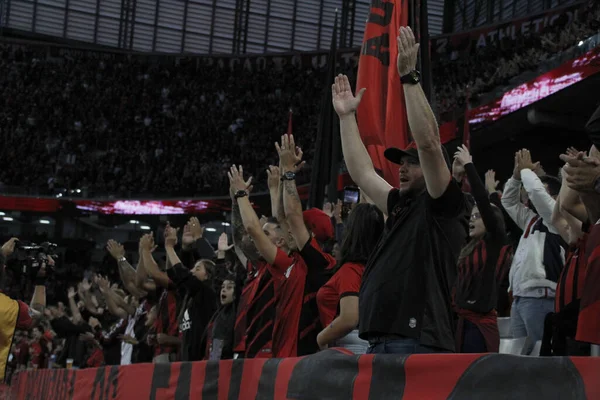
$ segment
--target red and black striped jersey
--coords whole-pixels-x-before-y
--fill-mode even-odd
[[[596,223],[592,228],[588,236],[585,248],[585,257],[587,265],[583,292],[581,299],[579,316],[576,336],[576,340],[589,343],[600,344],[600,290],[598,289],[600,286],[600,224]]]
[[[566,259],[565,265],[557,282],[555,301],[555,312],[560,312],[573,302],[581,299],[583,292],[587,265],[587,261],[585,257],[585,249],[588,235],[584,234],[574,245],[570,246]]]

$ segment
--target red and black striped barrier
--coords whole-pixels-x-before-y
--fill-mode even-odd
[[[410,356],[376,355],[355,356],[337,348],[301,358],[275,359],[257,359],[164,364],[142,364],[127,366],[113,366],[84,370],[43,370],[22,372],[15,379],[10,389],[13,399],[101,400],[170,399],[260,399],[264,400],[303,399],[400,399],[409,400],[456,399],[485,400],[508,399],[600,399],[600,358],[555,357],[551,358],[523,357],[497,354],[477,355],[414,355]]]

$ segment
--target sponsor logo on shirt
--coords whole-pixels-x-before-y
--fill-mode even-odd
[[[182,321],[180,325],[180,331],[182,331],[182,332],[190,329],[191,327],[191,322],[187,308],[184,313],[184,315]]]
[[[415,318],[410,318],[409,323],[409,327],[413,329],[416,328],[417,324],[417,322]]]

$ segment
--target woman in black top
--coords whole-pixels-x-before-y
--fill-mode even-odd
[[[233,358],[234,327],[236,318],[238,302],[241,294],[241,285],[234,275],[230,274],[223,279],[219,294],[219,300],[221,305],[209,323],[207,331],[207,341],[205,359],[210,360],[214,360],[229,359]]]
[[[499,338],[496,309],[498,288],[496,276],[497,265],[504,248],[508,243],[502,212],[499,208],[491,204],[486,190],[472,162],[472,158],[467,148],[463,144],[454,155],[456,162],[464,167],[476,204],[472,211],[469,232],[470,241],[464,246],[459,257],[458,276],[454,292],[454,305],[459,317],[456,337],[457,345],[457,351],[465,353],[498,352],[499,346]]]
[[[182,341],[181,356],[181,361],[195,361],[202,360],[205,346],[205,332],[210,320],[217,308],[216,295],[211,285],[211,279],[214,275],[215,263],[209,260],[200,260],[196,262],[193,268],[189,270],[183,266],[174,249],[177,242],[177,230],[167,224],[165,231],[165,245],[168,261],[173,267],[167,269],[167,275],[175,286],[185,288],[186,294],[178,317],[180,336]]]

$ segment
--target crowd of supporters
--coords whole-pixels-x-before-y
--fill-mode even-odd
[[[228,187],[223,173],[232,162],[244,163],[255,176],[265,173],[258,161],[269,161],[272,144],[287,120],[290,107],[294,114],[294,130],[307,150],[307,159],[311,159],[319,109],[319,102],[325,81],[325,67],[300,68],[289,65],[280,69],[268,64],[266,69],[250,71],[241,67],[232,71],[217,66],[197,65],[196,60],[166,63],[146,62],[141,57],[105,58],[80,52],[53,57],[25,46],[3,45],[0,63],[0,82],[4,95],[0,101],[0,128],[4,144],[0,153],[0,183],[6,186],[19,186],[33,194],[56,194],[59,190],[78,191],[87,196],[115,196],[146,195],[165,196],[222,195]]]
[[[499,40],[490,41],[483,47],[473,45],[469,50],[469,54],[442,54],[433,65],[433,74],[435,78],[436,110],[443,120],[456,118],[455,111],[464,112],[468,97],[476,102],[480,95],[487,93],[495,88],[509,85],[511,79],[527,71],[535,71],[543,63],[562,51],[577,45],[581,41],[587,39],[600,31],[600,7],[597,1],[590,1],[577,12],[578,19],[569,20],[567,14],[563,14],[551,25],[547,26],[537,33],[523,33],[517,30],[514,37],[507,35]]]
[[[360,199],[346,208],[342,202],[304,210],[295,184],[305,165],[302,148],[292,135],[283,135],[263,153],[232,154],[218,168],[232,201],[232,244],[224,233],[215,250],[204,238],[199,220],[193,216],[184,227],[165,226],[161,238],[151,232],[140,237],[136,260],[128,259],[122,245],[112,240],[105,247],[119,269],[117,277],[88,273],[63,291],[45,292],[55,269],[51,257],[29,268],[11,268],[12,279],[28,282],[33,299],[30,307],[0,294],[0,304],[12,310],[2,317],[15,323],[0,325],[0,333],[13,338],[8,373],[27,368],[69,367],[80,368],[137,363],[303,356],[336,345],[361,353],[497,352],[499,348],[498,316],[510,315],[513,337],[529,337],[529,346],[545,338],[545,355],[583,354],[581,348],[600,341],[598,283],[600,236],[600,152],[600,111],[588,125],[594,145],[588,150],[568,148],[559,158],[565,163],[558,178],[548,175],[526,148],[514,155],[514,173],[501,190],[492,170],[481,180],[467,147],[457,148],[452,161],[440,141],[436,120],[415,74],[418,47],[411,29],[400,28],[397,66],[407,105],[407,116],[415,146],[404,149],[388,148],[384,156],[399,167],[399,186],[394,188],[377,174],[360,137],[355,115],[364,91],[354,95],[348,76],[339,74],[332,86],[333,107],[339,117],[342,148],[349,173],[360,188]],[[260,178],[253,180],[245,165],[269,171],[262,183],[270,190],[271,216],[259,218],[249,199]],[[13,238],[2,247],[0,264],[7,264],[19,242]],[[182,141],[179,148],[163,148],[165,160],[174,160],[187,145]],[[34,124],[48,116],[31,109],[23,114],[25,126],[33,114]],[[178,165],[202,164],[201,158],[181,159]],[[168,79],[163,77],[167,95],[154,93],[164,100],[169,98]],[[151,150],[159,141],[138,139]],[[110,112],[128,111],[119,101]],[[138,145],[127,136],[131,149]],[[3,109],[7,121],[12,116]]]

